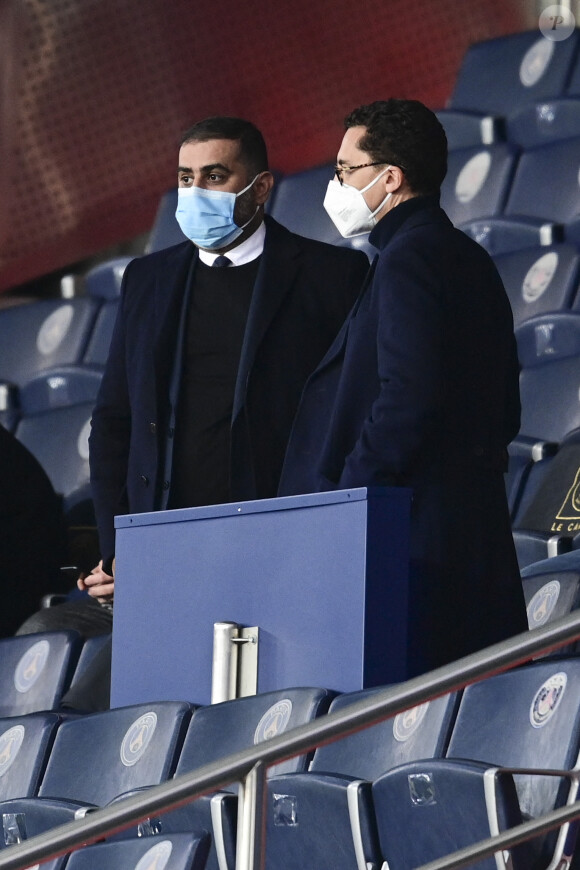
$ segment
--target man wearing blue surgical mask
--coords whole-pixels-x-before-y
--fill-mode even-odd
[[[252,123],[237,118],[215,117],[199,122],[184,134],[179,152],[177,219],[188,241],[130,262],[124,275],[120,310],[102,383],[93,416],[90,443],[91,477],[103,562],[79,583],[96,601],[110,602],[113,594],[114,515],[202,505],[275,496],[288,437],[303,386],[333,340],[359,291],[369,265],[365,254],[294,235],[263,212],[274,183],[262,134]]]

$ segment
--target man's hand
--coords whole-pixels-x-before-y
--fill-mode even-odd
[[[89,595],[95,598],[102,603],[108,603],[112,602],[114,593],[114,577],[104,572],[102,566],[102,559],[97,566],[87,575],[81,574],[77,581],[77,585],[79,589],[88,591]],[[115,569],[115,563],[113,559],[113,573]]]

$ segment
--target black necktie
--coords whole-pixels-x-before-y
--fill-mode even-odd
[[[233,263],[228,257],[221,255],[216,257],[213,263],[213,267],[221,267],[221,268],[229,266]]]

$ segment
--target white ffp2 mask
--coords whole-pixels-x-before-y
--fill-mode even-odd
[[[329,181],[323,205],[336,227],[344,238],[348,238],[370,232],[377,223],[376,216],[393,194],[388,193],[376,209],[371,211],[364,198],[363,194],[373,186],[390,167],[389,165],[366,186],[360,190],[348,184],[342,184],[334,178]]]

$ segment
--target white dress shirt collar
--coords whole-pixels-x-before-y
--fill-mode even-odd
[[[264,247],[265,235],[265,225],[263,220],[254,233],[237,246],[231,249],[225,254],[231,261],[234,266],[243,265],[252,261],[261,255]],[[200,259],[205,265],[212,266],[219,253],[199,249],[199,255]]]

